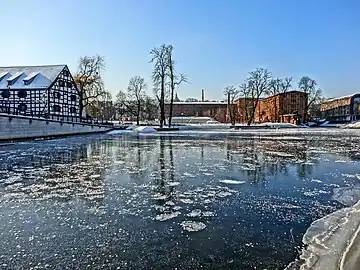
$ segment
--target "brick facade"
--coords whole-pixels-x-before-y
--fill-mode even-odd
[[[293,122],[298,119],[302,122],[304,120],[305,112],[307,104],[307,94],[303,92],[297,91],[291,91],[279,94],[259,100],[256,109],[254,122],[258,123],[265,122]]]
[[[204,101],[204,102],[198,101],[200,102],[174,102],[173,107],[173,117],[186,116],[203,116],[210,117],[217,121],[224,123],[228,121],[227,116],[227,107],[228,107],[226,102],[208,102]],[[165,114],[166,118],[169,118],[170,104],[165,104]]]

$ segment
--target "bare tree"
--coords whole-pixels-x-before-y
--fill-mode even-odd
[[[90,56],[81,57],[79,61],[77,73],[74,75],[74,79],[77,85],[79,100],[80,112],[79,110],[80,117],[82,117],[83,111],[86,107],[94,101],[101,97],[105,97],[110,94],[104,89],[104,85],[101,73],[105,68],[105,62],[102,56],[97,55],[88,57]]]
[[[239,96],[240,91],[234,86],[226,86],[224,90],[224,95],[226,96],[228,104],[228,112],[230,119],[231,124],[234,125],[235,125],[236,119],[236,107],[234,103],[236,98]]]
[[[166,79],[168,70],[169,62],[168,58],[169,54],[169,46],[163,44],[159,47],[153,48],[150,52],[151,58],[150,63],[153,63],[154,65],[152,76],[153,81],[154,85],[154,90],[156,97],[159,101],[160,113],[160,128],[165,124],[165,103]]]
[[[159,105],[157,101],[149,96],[146,96],[144,100],[144,106],[143,110],[144,114],[144,118],[149,121],[153,121],[154,120],[158,117],[158,113]]]
[[[144,78],[137,76],[133,76],[135,77],[130,78],[127,90],[126,92],[120,90],[117,96],[117,107],[124,108],[132,115],[136,118],[136,122],[139,126],[141,114],[143,110],[146,95],[145,91],[148,85],[144,82]]]
[[[253,105],[253,101],[250,97],[251,91],[248,82],[245,82],[239,86],[239,96],[240,98],[238,104],[238,108],[239,112],[238,113],[242,116],[241,119],[243,121],[249,121]]]
[[[292,86],[293,77],[287,77],[283,79],[279,78],[276,78],[272,79],[270,85],[267,95],[272,96],[286,93]],[[281,115],[283,112],[282,103],[283,95],[279,95],[279,105],[280,107],[278,108],[277,99],[273,99],[273,104],[275,120],[276,122],[279,121],[279,114]]]
[[[167,52],[168,54],[167,60],[168,58],[168,68],[169,70],[168,74],[170,81],[170,103],[169,114],[169,118],[168,122],[169,128],[171,127],[171,123],[173,111],[174,94],[175,88],[179,85],[184,82],[187,82],[187,79],[185,75],[181,74],[177,75],[174,69],[175,63],[172,56],[173,50],[173,46],[169,44]]]
[[[266,93],[269,95],[275,95],[285,93],[292,87],[292,83],[293,79],[292,77],[287,77],[283,79],[279,78],[276,78],[272,79],[270,84],[269,91]]]
[[[304,123],[307,122],[307,116],[309,112],[309,108],[315,103],[316,103],[321,100],[322,96],[322,90],[318,88],[317,87],[317,82],[313,79],[309,78],[311,77],[303,76],[300,80],[297,87],[307,95],[307,101],[304,105],[304,110],[303,119]]]
[[[247,86],[249,93],[249,97],[252,101],[252,104],[250,113],[250,117],[247,124],[249,125],[254,121],[256,109],[259,101],[260,97],[265,94],[269,91],[271,85],[272,79],[270,72],[266,69],[262,68],[259,68],[249,73],[249,77],[247,79]]]

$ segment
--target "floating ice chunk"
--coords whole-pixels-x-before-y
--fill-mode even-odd
[[[169,181],[168,186],[176,186],[180,185],[180,182],[170,182]]]
[[[181,209],[183,208],[180,206],[175,206],[174,205],[173,210],[177,211]]]
[[[99,174],[96,174],[88,176],[92,179],[100,178],[102,176]]]
[[[344,187],[340,188],[335,188],[333,191],[333,200],[335,200],[347,206],[351,206],[353,205],[360,200],[360,187]]]
[[[217,196],[222,198],[227,197],[232,195],[232,193],[226,191],[222,191],[218,193]]]
[[[195,209],[193,210],[189,213],[186,215],[189,217],[196,217],[200,216],[202,211],[199,209]]]
[[[204,211],[202,214],[202,216],[206,217],[210,217],[215,216],[215,213],[210,211]]]
[[[134,130],[135,132],[140,133],[157,133],[157,130],[152,127],[144,126],[140,127],[136,127]]]
[[[168,213],[160,214],[155,217],[155,220],[161,221],[165,221],[171,219],[172,219],[180,215],[181,213],[177,211],[177,212]]]
[[[189,199],[180,199],[180,201],[186,204],[192,204],[193,202],[193,200]]]
[[[153,197],[154,200],[165,200],[169,197],[166,195],[162,195],[164,194],[156,193],[158,194],[154,194]]]
[[[190,232],[195,232],[203,230],[207,227],[206,226],[205,224],[201,222],[189,221],[184,221],[179,224],[182,226],[183,230]]]
[[[171,201],[167,201],[166,203],[165,201],[165,205],[174,206],[175,204],[175,203]]]
[[[312,178],[311,182],[322,183],[322,181],[321,180],[313,179]]]
[[[226,184],[243,184],[247,182],[243,181],[231,180],[221,180],[218,182]]]
[[[195,175],[191,174],[192,173],[185,172],[183,175],[187,177],[194,178],[195,178]]]
[[[203,172],[203,175],[208,176],[213,176],[215,174],[211,173]]]
[[[295,156],[293,155],[288,153],[280,152],[266,152],[266,154],[277,157],[286,157],[290,158]]]

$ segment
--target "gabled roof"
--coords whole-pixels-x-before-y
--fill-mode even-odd
[[[14,82],[10,87],[10,89],[47,89],[55,80],[60,73],[67,65],[47,65],[45,66],[24,66],[4,67],[0,67],[0,74],[6,74],[0,81],[0,90],[8,89],[8,80],[12,77],[17,74],[22,73]],[[29,76],[33,76],[35,74],[37,75],[32,78],[33,80],[29,83],[25,85],[24,80],[29,79]]]

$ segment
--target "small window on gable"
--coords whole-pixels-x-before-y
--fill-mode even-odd
[[[61,111],[61,107],[58,105],[53,105],[53,111],[56,112],[60,112]]]
[[[67,86],[68,88],[72,88],[73,84],[72,86],[72,82],[67,82]]]
[[[69,72],[66,70],[64,70],[63,73],[64,76],[69,76]]]
[[[75,96],[74,94],[70,96],[71,101],[76,101],[77,97],[76,99],[76,94]]]
[[[65,82],[63,80],[59,80],[59,85],[60,87],[64,87],[65,86]]]

